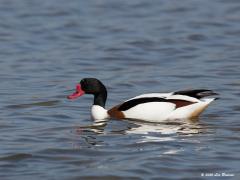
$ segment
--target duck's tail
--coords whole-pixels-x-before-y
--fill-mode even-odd
[[[212,102],[218,98],[204,98],[200,100],[202,101],[190,105],[179,108],[172,112],[172,114],[170,114],[169,119],[190,118],[190,119],[198,117],[209,105]]]
[[[217,97],[215,98],[205,98],[201,99],[202,102],[196,104],[198,104],[194,110],[193,108],[192,114],[191,112],[190,118],[195,118],[199,116],[209,105],[211,103],[217,99],[220,99]]]

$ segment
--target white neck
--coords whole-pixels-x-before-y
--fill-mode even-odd
[[[107,112],[107,110],[102,107],[98,105],[93,105],[91,109],[91,113],[92,117],[95,121],[99,120],[103,120],[108,118],[109,116]]]

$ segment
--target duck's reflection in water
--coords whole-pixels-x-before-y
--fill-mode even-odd
[[[125,135],[135,135],[136,139],[135,143],[156,142],[166,142],[180,140],[186,140],[186,137],[193,136],[197,134],[203,133],[207,131],[207,126],[202,123],[197,119],[180,119],[173,121],[167,121],[160,123],[152,123],[135,120],[114,121],[101,121],[95,122],[88,126],[81,126],[76,129],[76,134],[80,135],[82,140],[89,145],[94,145],[94,146],[98,145],[100,146],[107,142],[105,138],[101,139],[99,143],[98,135],[102,134],[106,137],[108,137],[112,134],[116,134],[124,136]]]
[[[149,142],[166,141],[170,141],[175,140],[176,136],[175,135],[189,136],[193,136],[193,135],[202,133],[206,132],[205,125],[201,123],[200,123],[198,119],[177,119],[179,120],[171,121],[167,121],[160,123],[151,123],[139,121],[135,121],[134,124],[138,126],[136,127],[131,128],[127,130],[126,129],[126,134],[138,134],[142,136],[142,138],[141,142]]]
[[[178,134],[189,135],[203,133],[206,127],[207,126],[202,123],[200,123],[199,119],[180,119],[176,120],[166,121],[159,123],[148,122],[136,120],[128,120],[126,121],[130,124],[127,128],[123,128],[120,130],[126,132],[123,134],[151,134],[155,133],[162,134]],[[80,133],[83,131],[88,130],[97,133],[102,133],[109,122],[107,121],[96,121],[98,122],[93,122],[93,124],[85,126],[81,126],[76,129],[77,132]]]
[[[76,128],[76,132],[78,135],[85,134],[87,133],[85,132],[90,132],[98,134],[102,134],[104,133],[104,129],[107,124],[107,121],[103,120],[104,121],[94,121],[93,124],[90,125],[80,126]]]

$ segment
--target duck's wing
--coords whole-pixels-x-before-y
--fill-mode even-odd
[[[153,97],[164,98],[171,96],[174,92],[169,92],[171,93],[152,93],[142,94],[132,98],[125,101],[126,102],[130,100],[142,98],[149,98]]]
[[[173,97],[173,95],[179,95],[186,96],[185,99],[188,97],[193,98],[200,99],[205,97],[215,95],[219,95],[211,90],[205,89],[195,89],[193,90],[184,90],[178,91],[167,93],[152,93],[142,94],[132,98],[125,101],[126,102],[133,99],[146,98],[151,97],[168,98]],[[182,98],[184,98],[179,96],[180,100]],[[176,96],[175,97],[176,99]]]
[[[175,95],[175,98],[171,98],[170,94],[168,97],[139,96],[126,101],[108,110],[108,113],[111,117],[119,119],[129,118],[140,119],[145,119],[149,117],[152,117],[148,119],[155,119],[159,118],[163,119],[167,117],[167,115],[176,109],[185,106],[196,103],[195,97],[191,99],[195,99],[190,101],[189,99],[182,97],[182,95]]]
[[[215,95],[219,95],[211,90],[205,89],[196,89],[194,90],[187,90],[177,91],[172,94],[175,95],[182,95],[192,97],[198,99],[204,98],[205,97]]]
[[[176,107],[181,107],[184,105],[186,105],[194,103],[199,101],[199,100],[193,97],[188,96],[184,95],[181,95],[176,92],[172,92],[168,93],[152,93],[142,94],[140,95],[127,100],[120,104],[111,108],[108,112],[112,113],[113,110],[115,112],[116,110],[121,111],[125,111],[132,108],[133,107],[142,104],[154,102],[162,102],[171,103],[175,104]],[[186,92],[184,91],[178,91],[181,92]]]

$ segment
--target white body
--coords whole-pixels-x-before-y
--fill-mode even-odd
[[[159,97],[167,99],[184,100],[192,102],[194,102],[193,104],[177,108],[177,110],[175,104],[168,102],[150,102],[139,104],[125,111],[122,111],[126,119],[136,119],[143,120],[151,122],[159,122],[171,119],[179,119],[196,117],[200,115],[204,110],[215,98],[207,98],[199,100],[199,99],[183,95],[173,95],[173,93],[153,93],[149,94],[145,94],[137,96],[126,101],[128,101],[134,99],[146,97]],[[92,115],[93,119],[98,120],[109,118],[109,116],[106,109],[102,108],[102,107],[97,105],[93,105],[92,108]]]

